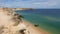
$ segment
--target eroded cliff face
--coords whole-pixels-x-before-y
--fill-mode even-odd
[[[25,29],[26,27],[22,22],[20,22],[21,19],[20,20],[18,19],[18,15],[16,15],[16,13],[12,11],[10,11],[8,8],[2,8],[0,9],[0,34],[20,34],[19,30],[21,30],[21,29]],[[18,21],[19,21],[19,22]],[[16,26],[15,26],[16,25]]]

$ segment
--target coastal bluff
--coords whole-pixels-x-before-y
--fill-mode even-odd
[[[49,34],[51,33],[44,31],[46,30],[43,30],[40,28],[35,27],[34,25],[27,21],[22,19],[21,21],[21,14],[19,17],[19,14],[16,14],[15,10],[18,10],[16,9],[13,10],[13,8],[0,8],[0,34]]]
[[[14,10],[12,11],[21,10],[32,10],[32,8],[0,8],[1,11],[2,9],[5,10]]]

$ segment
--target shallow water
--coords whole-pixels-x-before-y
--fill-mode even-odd
[[[60,34],[60,9],[36,9],[34,10],[21,10],[17,11],[17,13],[23,15],[25,20],[26,20],[32,23],[33,24],[38,24],[40,28],[41,28],[47,31],[52,33],[53,34]]]

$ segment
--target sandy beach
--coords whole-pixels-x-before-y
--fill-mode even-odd
[[[3,29],[2,30],[0,30],[0,34],[2,33],[2,34],[51,34],[49,32],[47,32],[40,28],[36,27],[32,24],[31,23],[25,20],[22,20],[22,22],[19,22],[19,23],[15,21],[19,21],[19,20],[14,21],[17,17],[15,19],[11,20],[12,18],[14,18],[13,15],[8,12],[6,9],[3,10],[3,9],[0,10],[0,26],[2,26],[3,25]],[[24,33],[18,32],[21,31],[21,29],[26,29],[26,31],[23,31]],[[14,23],[16,26],[14,26]],[[18,23],[18,24],[17,23]],[[17,24],[17,25],[16,25]],[[1,28],[1,27],[0,27]]]

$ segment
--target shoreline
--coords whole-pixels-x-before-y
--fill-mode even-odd
[[[36,27],[32,24],[26,20],[23,20],[23,22],[27,27],[28,30],[30,30],[31,34],[34,33],[32,34],[50,34],[50,33],[46,31],[41,28]],[[36,32],[37,33],[35,33],[35,32]]]
[[[3,30],[4,30],[3,34],[7,34],[8,33],[8,34],[16,34],[16,33],[19,33],[20,34],[19,32],[19,30],[24,29],[25,25],[27,30],[30,32],[29,34],[50,34],[42,29],[40,29],[40,28],[34,27],[34,25],[29,22],[25,20],[22,20],[23,21],[22,23],[17,25],[17,26],[13,26],[13,23],[16,23],[12,21],[9,20],[13,17],[12,14],[9,13],[9,12],[7,12],[7,10],[5,9],[4,10],[1,10],[2,13],[0,15],[1,16],[1,23],[5,23],[3,24],[4,25],[4,29]],[[8,22],[10,22],[8,23]],[[8,32],[6,33],[6,32]],[[3,11],[3,12],[2,11]],[[3,15],[3,16],[2,16]],[[11,16],[10,16],[11,15]],[[16,18],[17,18],[17,17]]]

